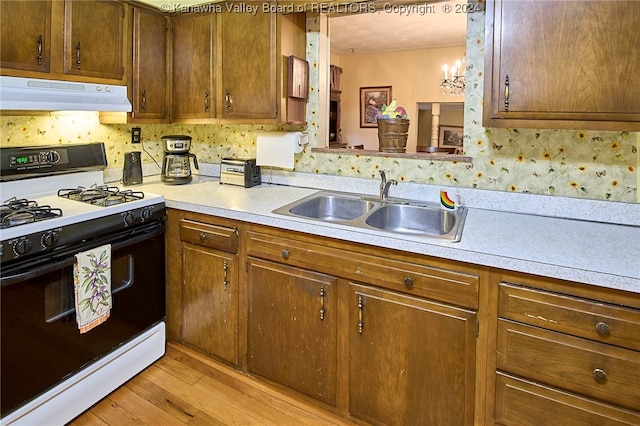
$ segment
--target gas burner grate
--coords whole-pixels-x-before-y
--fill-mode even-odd
[[[24,199],[19,199],[14,197],[5,201],[0,207],[0,229],[3,229],[44,220],[63,216],[62,210],[58,208],[53,208],[47,205],[39,206],[36,201]]]
[[[144,193],[139,191],[125,190],[121,190],[117,187],[105,185],[93,185],[87,188],[81,186],[71,189],[62,189],[58,190],[58,196],[95,205],[106,207],[113,205],[120,204],[136,200],[144,199]]]

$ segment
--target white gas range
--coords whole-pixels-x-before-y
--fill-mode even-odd
[[[1,245],[0,344],[1,424],[65,424],[165,353],[165,304],[164,247],[165,208],[163,196],[103,184],[103,171],[107,164],[104,143],[39,147],[5,148],[0,150],[0,239]],[[76,256],[105,245],[111,248],[110,270],[112,301],[110,316],[94,329],[81,333],[76,320],[78,311],[73,272]]]

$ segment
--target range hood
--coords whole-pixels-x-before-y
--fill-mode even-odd
[[[127,90],[126,86],[74,82],[27,78],[0,76],[0,110],[75,111],[94,111],[127,112],[132,111],[132,107],[127,97]]]

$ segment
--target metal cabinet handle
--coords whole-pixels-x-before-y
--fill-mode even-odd
[[[364,329],[363,314],[364,307],[363,300],[362,296],[358,296],[358,317],[359,315],[358,330],[359,334],[362,334]]]
[[[504,103],[505,111],[507,111],[508,113],[509,107],[509,88],[510,86],[508,73],[505,77],[505,85],[504,98],[505,96]]]
[[[43,57],[42,58],[43,42],[43,38],[41,34],[40,34],[37,41],[37,53],[38,51],[37,59],[38,65],[42,65],[42,61]]]
[[[225,112],[235,112],[235,106],[234,102],[233,97],[228,89],[225,89],[225,102],[224,109],[225,107]]]
[[[284,249],[281,254],[284,259],[288,259],[289,258],[289,254],[288,250]]]
[[[206,234],[204,232],[200,232],[199,237],[200,241],[204,241],[206,238]]]
[[[322,287],[320,290],[320,300],[321,304],[320,311],[320,320],[324,320],[325,312],[325,299],[326,293],[324,288]]]
[[[209,108],[209,93],[210,92],[206,91],[204,93],[204,108],[205,112],[207,112]]]
[[[81,46],[79,40],[76,47],[76,65],[77,69],[81,69],[81,56],[80,52]]]
[[[604,370],[597,368],[595,369],[594,369],[592,373],[594,378],[597,383],[604,383],[606,380],[606,373]]]
[[[410,277],[408,277],[404,279],[404,283],[407,288],[412,288],[414,284],[413,281],[414,280]]]
[[[224,291],[227,291],[229,282],[228,279],[228,272],[229,266],[226,260],[223,263],[224,279],[223,283],[224,287]]]
[[[230,93],[228,89],[226,89],[225,92],[225,111],[228,112],[230,111]]]
[[[610,334],[610,327],[607,323],[603,322],[598,322],[595,327],[598,334],[602,336],[606,336]]]
[[[141,109],[146,112],[146,89],[144,89],[142,90],[141,99]]]

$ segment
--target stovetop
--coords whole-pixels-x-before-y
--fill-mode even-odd
[[[3,267],[19,265],[23,262],[46,262],[48,257],[99,239],[107,239],[115,233],[134,234],[155,226],[164,220],[165,210],[164,197],[158,195],[120,188],[105,184],[103,180],[103,171],[107,164],[104,143],[5,148],[0,151],[0,204],[9,199],[3,208],[0,232],[0,258]],[[8,227],[10,223],[17,226]]]
[[[104,207],[125,203],[132,201],[144,199],[144,193],[139,191],[134,191],[130,189],[121,189],[114,186],[94,184],[88,188],[81,186],[70,189],[59,189],[56,194],[60,197]]]
[[[0,229],[5,229],[50,219],[58,218],[63,216],[63,209],[41,204],[36,200],[25,198],[19,198],[14,196],[0,204]],[[95,184],[88,188],[81,186],[75,188],[58,190],[57,195],[62,198],[91,204],[96,206],[107,207],[138,200],[142,200],[146,197],[143,192],[120,188],[113,186]],[[58,199],[52,203],[60,203]]]
[[[5,201],[0,207],[0,229],[3,229],[58,217],[62,217],[62,210],[58,208],[54,208],[47,205],[39,205],[36,201],[20,198],[13,197]]]
[[[13,198],[18,199],[24,199],[39,206],[49,206],[62,215],[52,215],[44,219],[30,222],[11,227],[0,227],[0,240],[5,241],[33,233],[56,229],[73,224],[111,215],[122,215],[124,221],[124,216],[131,212],[159,203],[164,203],[164,198],[160,195],[125,189],[102,183],[102,171],[92,171],[6,182],[0,182],[0,203]]]

